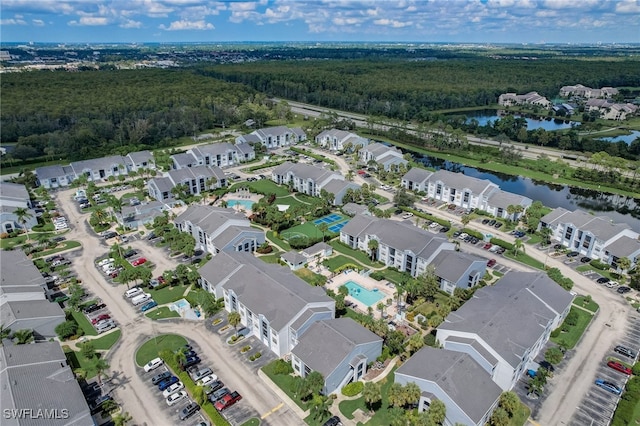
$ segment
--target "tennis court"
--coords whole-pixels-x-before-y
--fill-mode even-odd
[[[324,223],[328,224],[341,221],[344,220],[344,217],[338,214],[334,213],[315,220],[312,222],[316,225],[320,225],[318,224]]]
[[[342,228],[349,222],[347,221],[345,221],[328,227],[328,230],[335,233],[339,233]]]

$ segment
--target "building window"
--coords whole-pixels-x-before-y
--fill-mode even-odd
[[[304,370],[305,372],[305,377],[310,374],[312,370],[306,365],[305,366]]]
[[[232,295],[231,298],[231,309],[232,311],[236,311],[237,309],[237,301],[235,295]]]
[[[261,327],[262,335],[264,339],[268,339],[269,330],[268,329],[268,323],[267,325],[266,321],[262,321]]]
[[[566,229],[565,238],[567,240],[571,239],[571,236],[573,232],[573,228],[569,227]]]
[[[590,247],[591,243],[591,236],[586,235],[582,245],[584,247],[582,248],[588,249]]]
[[[436,193],[437,195],[441,195],[442,191],[442,186],[441,184],[437,184],[436,189]]]
[[[469,203],[469,193],[467,192],[466,191],[463,195],[463,202],[467,203],[468,201]]]

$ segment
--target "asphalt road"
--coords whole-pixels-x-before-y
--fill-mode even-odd
[[[231,389],[239,391],[243,396],[242,404],[249,404],[260,416],[267,415],[262,424],[293,426],[304,424],[271,390],[268,386],[238,360],[234,351],[223,342],[220,337],[206,330],[205,324],[182,321],[158,322],[148,319],[136,309],[123,297],[124,287],[115,287],[106,281],[94,265],[94,260],[108,252],[108,246],[91,232],[87,220],[89,215],[80,213],[72,199],[75,189],[56,191],[53,196],[61,212],[68,218],[71,228],[66,235],[67,239],[81,241],[83,248],[81,255],[73,260],[73,267],[88,290],[105,303],[122,331],[122,338],[107,354],[106,359],[111,367],[107,374],[115,387],[114,396],[132,416],[136,425],[172,425],[174,420],[167,419],[157,399],[148,397],[151,392],[158,392],[143,381],[139,373],[142,369],[135,364],[135,352],[140,345],[157,334],[166,333],[175,333],[197,343],[203,351],[203,356],[210,361],[212,367]],[[132,245],[144,250],[144,243],[135,241]],[[157,271],[165,267],[156,257]]]

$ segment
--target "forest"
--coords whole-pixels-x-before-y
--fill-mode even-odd
[[[449,59],[446,53],[424,60],[374,56],[371,50],[364,59],[288,60],[284,58],[225,65],[197,64],[175,69],[118,70],[113,68],[80,72],[44,71],[4,74],[1,82],[2,98],[0,143],[15,143],[11,158],[28,162],[34,159],[76,160],[139,150],[171,146],[178,137],[192,136],[206,129],[236,126],[251,118],[260,125],[280,114],[269,97],[273,96],[375,116],[423,122],[433,121],[443,109],[495,105],[499,94],[508,91],[522,93],[533,89],[552,99],[562,85],[580,83],[593,87],[612,86],[639,87],[638,61],[631,60],[573,59],[511,60],[461,54]],[[516,124],[503,125],[505,134],[513,139],[542,144],[539,134],[526,134]],[[571,134],[549,137],[545,144],[575,149],[599,149],[603,147],[581,147]],[[497,129],[464,129],[492,136]],[[611,152],[610,154],[633,158],[639,153]],[[353,56],[357,51],[343,49]]]

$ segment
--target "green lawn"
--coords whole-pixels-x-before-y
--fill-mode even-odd
[[[391,424],[391,420],[389,417],[388,391],[394,381],[395,372],[396,366],[392,371],[382,382],[381,392],[382,394],[382,400],[379,408],[367,423],[367,425],[374,426],[387,426]],[[353,412],[359,408],[366,412],[368,410],[363,397],[355,399],[341,402],[339,406],[340,411],[347,419],[353,419]]]
[[[98,334],[92,324],[88,320],[84,314],[80,311],[72,311],[72,315],[74,319],[82,330],[83,330],[85,335],[95,336]]]
[[[362,265],[347,257],[343,255],[339,255],[327,259],[322,263],[326,266],[333,272],[334,272],[340,267],[346,264],[355,264],[358,266],[362,267]]]
[[[40,252],[33,255],[34,258],[43,257],[49,256],[56,253],[70,249],[81,247],[80,243],[76,241],[64,241],[57,247],[53,249]]]
[[[415,307],[413,313],[420,313],[427,317],[433,312],[437,310],[436,304],[443,305],[447,305],[450,301],[449,297],[443,294],[438,292],[434,297],[434,302],[425,302]]]
[[[179,313],[175,311],[170,311],[169,307],[163,306],[164,307],[159,307],[155,309],[150,312],[146,313],[146,317],[154,320],[168,318],[173,318],[180,317]]]
[[[272,231],[267,231],[266,234],[266,238],[281,249],[281,250],[286,251],[290,251],[291,249],[290,245],[285,241],[280,238]]]
[[[136,357],[136,364],[141,367],[143,366],[151,360],[157,357],[160,352],[164,350],[169,350],[174,351],[182,346],[187,344],[187,340],[182,336],[171,334],[162,334],[150,339],[140,346],[136,352],[135,359]]]
[[[256,426],[260,425],[260,419],[256,418],[251,418],[242,424],[241,426]]]
[[[313,286],[320,286],[325,284],[327,279],[324,275],[317,274],[306,268],[303,268],[298,270],[294,271],[294,274],[308,283]]]
[[[99,338],[91,340],[93,345],[96,350],[107,350],[111,348],[117,341],[121,335],[121,329],[116,330],[112,331]]]
[[[504,257],[518,261],[539,270],[544,270],[544,263],[534,259],[525,253],[519,253],[516,258],[510,250],[506,250],[503,255]]]
[[[171,286],[163,288],[159,290],[144,290],[150,293],[153,299],[160,305],[174,302],[182,298],[184,293],[187,288],[183,285],[178,285],[173,287]]]
[[[308,237],[313,238],[322,238],[322,232],[311,222],[306,222],[306,223],[289,228],[280,232],[280,236],[288,240],[297,235],[302,234]]]
[[[401,272],[397,270],[393,270],[388,268],[377,272],[382,274],[385,279],[395,284],[399,284],[408,280],[411,276],[407,273]]]
[[[276,252],[278,253],[268,254],[270,255],[259,256],[259,259],[267,263],[274,264],[278,264],[281,256],[283,252]]]
[[[286,186],[282,186],[278,185],[271,180],[267,179],[262,179],[257,181],[249,182],[243,182],[237,183],[231,186],[228,191],[230,193],[234,192],[237,188],[241,188],[246,187],[250,188],[253,192],[265,195],[273,193],[278,197],[288,196],[290,192]]]
[[[0,248],[4,250],[11,249],[19,245],[23,244],[26,240],[27,236],[23,234],[12,238],[6,238],[0,239]]]
[[[611,280],[615,280],[620,282],[619,277],[617,274],[609,272],[610,271],[597,269],[592,266],[587,264],[588,265],[581,265],[577,267],[576,266],[576,271],[580,272],[584,272],[588,271],[590,272],[594,272],[610,279]]]
[[[366,266],[372,267],[379,266],[383,265],[380,263],[374,264],[370,259],[367,253],[359,250],[355,250],[348,247],[342,244],[339,241],[335,240],[327,243],[330,245],[338,252],[354,258]]]
[[[540,235],[534,234],[533,235],[529,235],[529,237],[526,242],[526,244],[533,245],[540,243],[542,241],[542,237]]]
[[[283,392],[303,410],[307,410],[307,403],[297,398],[294,393],[294,389],[296,389],[297,382],[302,379],[298,376],[278,374],[274,374],[273,369],[277,360],[264,366],[262,370]]]
[[[573,304],[588,310],[595,313],[599,308],[598,304],[592,300],[587,304],[585,304],[586,300],[587,299],[583,296],[578,296],[574,299]]]
[[[290,195],[279,197],[278,196],[274,202],[274,204],[279,205],[287,205],[291,206],[288,208],[299,207],[297,206],[307,207],[311,207],[307,204],[309,203],[299,201],[297,193],[295,199],[293,195],[289,194]]]
[[[86,378],[89,379],[96,377],[98,371],[91,365],[95,362],[93,359],[89,359],[82,355],[81,351],[75,351],[71,350],[67,345],[63,345],[63,350],[70,366],[71,366],[72,370],[81,369],[86,370]],[[97,356],[100,357],[99,353]]]
[[[576,326],[570,327],[568,333],[561,332],[559,336],[550,338],[553,342],[558,344],[563,341],[568,349],[574,348],[589,324],[593,317],[593,315],[579,308],[572,306],[570,312],[576,312],[578,316],[578,321]]]

